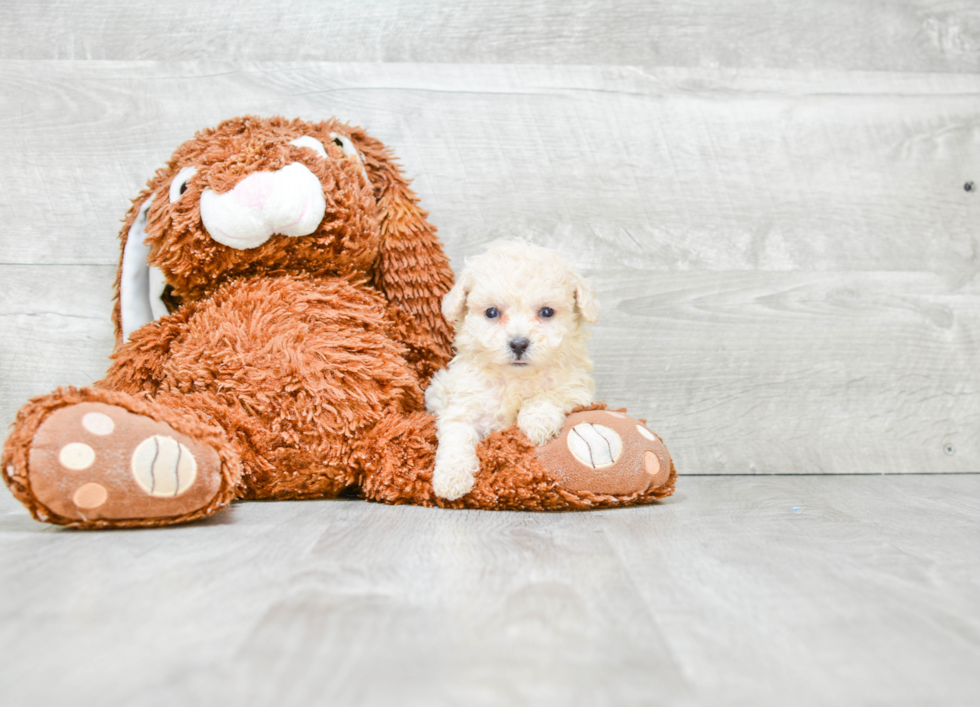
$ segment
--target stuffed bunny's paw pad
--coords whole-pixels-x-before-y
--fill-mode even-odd
[[[204,508],[215,498],[221,488],[221,459],[214,449],[175,430],[168,424],[107,403],[85,402],[56,409],[38,428],[31,445],[28,474],[32,491],[38,502],[57,515],[75,521],[177,518]]]
[[[624,413],[605,410],[590,410],[570,414],[558,436],[538,450],[538,459],[558,476],[562,485],[571,490],[622,496],[652,492],[664,486],[670,479],[672,464],[670,456],[661,439],[647,428],[641,421]]]

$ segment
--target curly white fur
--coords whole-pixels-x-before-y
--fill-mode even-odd
[[[541,446],[560,431],[567,413],[577,406],[593,403],[592,365],[586,346],[588,331],[584,323],[596,323],[600,312],[593,285],[579,276],[557,252],[518,239],[494,242],[486,253],[468,261],[466,268],[443,301],[443,313],[455,326],[455,355],[448,368],[435,374],[426,393],[426,408],[437,416],[438,444],[432,484],[437,495],[453,501],[471,491],[479,465],[475,446],[485,435],[516,423],[532,442]]]

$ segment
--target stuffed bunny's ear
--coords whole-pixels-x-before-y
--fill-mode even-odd
[[[147,215],[153,200],[152,194],[141,206],[135,219],[128,232],[123,253],[119,281],[119,311],[122,337],[123,341],[127,340],[132,332],[144,325],[168,314],[167,308],[161,297],[167,284],[163,273],[157,268],[149,265],[150,246],[145,244],[146,234]]]
[[[415,331],[405,342],[409,347],[431,351],[440,364],[449,360],[452,337],[450,326],[442,316],[440,303],[452,286],[453,274],[434,227],[427,220],[427,213],[417,205],[418,200],[389,153],[382,145],[365,136],[361,136],[362,148],[365,153],[370,180],[375,190],[381,223],[381,246],[375,277],[375,284],[391,305],[414,322]]]

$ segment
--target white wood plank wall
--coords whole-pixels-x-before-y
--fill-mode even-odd
[[[116,0],[22,2],[4,0],[4,23],[0,31],[0,57],[12,59],[79,59],[144,60],[217,59],[295,61],[550,64],[866,70],[975,73],[980,62],[980,7],[972,0],[605,0],[363,0],[343,2],[336,0],[257,0],[246,4],[237,0],[172,0],[156,3],[135,3]]]
[[[980,291],[977,236],[980,220],[980,6],[970,2],[738,2],[624,3],[292,2],[135,4],[100,0],[91,4],[0,2],[0,375],[0,422],[8,423],[26,398],[62,384],[87,384],[103,374],[112,342],[109,310],[118,225],[133,195],[173,149],[197,129],[243,112],[318,118],[337,115],[368,128],[398,152],[456,265],[497,237],[521,234],[561,250],[598,283],[605,311],[592,340],[599,395],[651,420],[685,474],[965,472],[980,469]]]

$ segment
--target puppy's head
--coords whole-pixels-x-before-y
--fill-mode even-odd
[[[531,244],[521,239],[494,242],[486,253],[470,260],[457,282],[443,300],[443,314],[454,323],[456,333],[455,346],[457,354],[483,367],[516,371],[537,369],[554,364],[572,366],[587,365],[585,342],[588,336],[584,323],[595,323],[599,315],[599,306],[593,285],[573,271],[569,264],[554,251]]]

